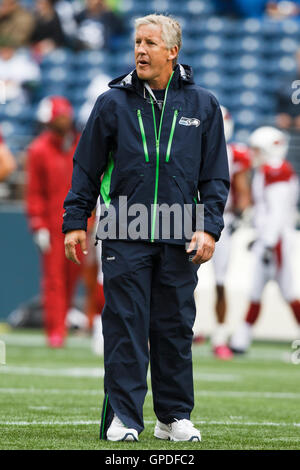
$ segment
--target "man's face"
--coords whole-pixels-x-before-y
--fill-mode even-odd
[[[174,58],[171,51],[167,49],[165,44],[161,36],[162,31],[160,26],[156,25],[142,25],[136,30],[135,43],[135,60],[138,77],[143,80],[150,81],[162,75],[168,71],[172,65],[172,60],[170,57]]]
[[[59,134],[63,135],[70,131],[72,127],[73,123],[72,119],[68,116],[64,115],[60,115],[53,119],[50,125],[50,126],[53,130]]]

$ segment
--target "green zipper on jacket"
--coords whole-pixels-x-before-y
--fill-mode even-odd
[[[156,147],[156,171],[155,182],[154,201],[153,206],[154,206],[152,222],[151,231],[151,242],[154,242],[155,230],[156,221],[157,203],[158,188],[159,174],[159,159],[160,161],[159,148],[160,140],[162,125],[164,112],[166,101],[169,86],[174,73],[173,71],[169,80],[166,88],[164,100],[160,120],[158,134],[157,133],[156,121],[155,114],[154,106],[152,97],[150,94],[150,99],[152,107],[153,118],[154,126],[155,137]]]
[[[142,117],[140,108],[137,111],[137,115],[141,133],[143,145],[144,150],[145,160],[147,162],[149,162],[149,157],[148,150],[145,133]]]
[[[168,162],[170,157],[170,153],[172,144],[173,137],[175,129],[176,122],[179,110],[175,110],[174,113],[171,130],[168,144],[167,148],[166,157],[165,161]]]

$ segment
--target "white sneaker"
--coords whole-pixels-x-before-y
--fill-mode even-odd
[[[138,441],[138,431],[132,428],[127,428],[115,414],[112,422],[107,431],[107,440],[112,441]]]
[[[239,326],[231,337],[229,345],[231,350],[235,353],[242,354],[246,352],[249,348],[251,344],[252,340],[252,326],[249,324],[245,322],[239,325]]]
[[[183,419],[179,420],[176,419],[175,421],[167,425],[163,423],[158,420],[155,427],[154,436],[160,439],[175,441],[201,441],[201,436],[200,431],[196,429],[191,421],[187,419]]]

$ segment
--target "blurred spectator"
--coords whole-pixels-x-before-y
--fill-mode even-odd
[[[71,303],[77,280],[80,274],[80,267],[68,261],[65,256],[64,249],[64,237],[61,230],[61,219],[63,215],[63,202],[70,186],[73,166],[73,156],[79,137],[73,126],[73,109],[68,100],[60,96],[54,96],[43,99],[38,110],[38,118],[40,122],[46,124],[48,129],[42,132],[32,143],[29,148],[28,157],[27,211],[30,227],[33,232],[33,236],[42,256],[43,283],[42,281],[46,333],[49,346],[54,348],[63,346],[66,333],[65,319]]]
[[[26,50],[16,50],[15,44],[9,39],[3,40],[0,43],[0,79],[5,85],[5,96],[6,102],[16,100],[19,102],[25,103],[28,101],[30,92],[33,88],[40,80],[40,70],[38,65],[32,58]]]
[[[105,0],[86,0],[86,8],[76,16],[78,27],[78,34],[79,46],[83,48],[95,49],[108,48],[112,48],[114,39],[115,39],[123,33],[123,24],[120,17],[111,11],[107,6]]]
[[[12,154],[5,144],[2,137],[0,132],[0,182],[3,182],[16,168],[16,163],[14,158]]]
[[[59,17],[58,16],[54,8],[56,0],[36,0],[35,5],[36,23],[32,34],[31,39],[38,51],[42,54],[50,52],[57,47],[64,45],[64,36]]]
[[[14,43],[16,47],[20,47],[28,44],[34,27],[34,18],[32,14],[21,6],[17,0],[2,0],[0,4],[0,38],[10,38]]]
[[[84,127],[93,107],[98,96],[103,93],[109,89],[108,84],[111,80],[111,78],[104,74],[99,74],[93,79],[88,87],[84,93],[87,99],[80,109],[78,119],[80,128]]]
[[[288,76],[280,85],[276,94],[277,107],[276,124],[280,129],[293,129],[300,130],[300,110],[299,105],[293,103],[292,96],[293,91],[292,84],[295,80],[300,80],[300,48],[296,54],[296,58],[297,70],[294,76]]]
[[[57,0],[54,5],[57,14],[59,18],[64,35],[66,43],[71,46],[76,36],[77,32],[77,24],[75,19],[76,11],[74,6],[74,2],[70,2],[66,0]]]

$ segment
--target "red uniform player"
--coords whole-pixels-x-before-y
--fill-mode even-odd
[[[43,99],[38,110],[38,120],[47,125],[47,129],[43,132],[31,143],[28,153],[28,169],[27,210],[30,227],[34,235],[34,239],[42,254],[42,268],[43,276],[42,285],[46,332],[49,346],[54,347],[59,347],[63,345],[66,332],[65,320],[80,271],[80,267],[66,260],[64,250],[64,237],[61,230],[61,219],[63,215],[63,203],[70,187],[73,165],[73,155],[80,136],[73,130],[73,109],[68,100],[62,97],[55,96]]]

